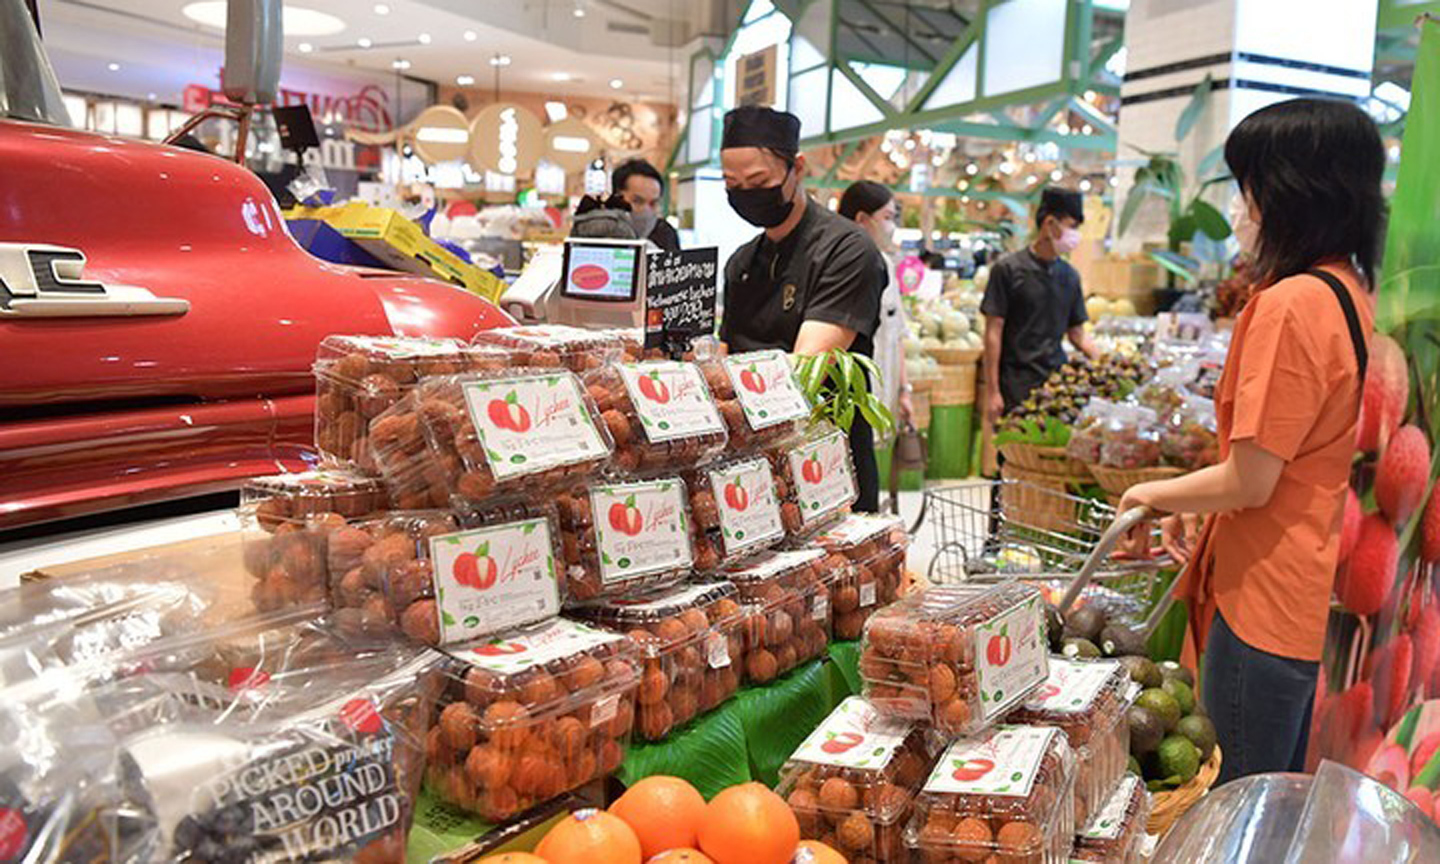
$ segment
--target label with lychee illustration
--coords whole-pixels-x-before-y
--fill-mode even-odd
[[[727,556],[765,546],[784,537],[784,530],[774,489],[774,482],[768,462],[759,458],[714,469],[709,472],[709,479],[716,503]]]
[[[1141,779],[1132,774],[1126,774],[1102,808],[1080,832],[1081,836],[1091,839],[1102,840],[1113,840],[1119,837],[1125,824],[1131,802]]]
[[[1041,726],[998,726],[975,736],[958,740],[947,749],[924,786],[926,792],[953,794],[1008,796],[1027,798],[1031,792],[1044,755],[1054,744],[1054,736],[1061,734],[1057,728]]]
[[[445,648],[446,652],[457,659],[475,666],[504,675],[512,675],[535,666],[588,653],[603,646],[626,638],[580,622],[557,617],[535,626],[509,632]]]
[[[976,670],[983,717],[987,720],[1010,709],[1021,695],[1046,679],[1048,672],[1048,645],[1042,637],[1044,623],[1038,595],[1032,596],[996,616],[975,626],[972,631],[975,640]]]
[[[674,479],[609,486],[591,487],[591,504],[594,515],[601,579],[604,584],[613,584],[668,570],[690,568],[693,558],[687,523],[684,488],[680,482]]]
[[[648,441],[658,443],[677,439],[724,433],[725,427],[698,367],[692,364],[668,361],[648,361],[619,365],[619,372]]]
[[[887,765],[912,731],[912,722],[882,715],[871,702],[860,696],[851,696],[842,701],[792,755],[791,760],[819,764],[879,770]]]
[[[802,419],[810,414],[810,406],[796,379],[788,356],[780,350],[764,350],[725,356],[723,362],[749,427],[753,430],[760,430],[780,423]]]
[[[1115,661],[1077,661],[1064,658],[1052,657],[1047,659],[1048,673],[1046,680],[1023,706],[1029,711],[1073,714],[1089,712],[1102,691],[1115,677],[1120,664]]]
[[[542,620],[559,613],[560,601],[553,543],[548,519],[535,518],[432,537],[429,542],[436,601],[440,617],[441,643],[458,643],[503,629]]]
[[[468,411],[490,470],[496,479],[501,481],[567,465],[600,459],[607,455],[608,450],[584,401],[579,379],[569,372],[562,372],[482,380],[464,383],[463,391]]]
[[[851,504],[856,499],[857,488],[850,460],[848,440],[839,430],[805,443],[790,452],[788,458],[802,520],[806,525],[824,518]]]

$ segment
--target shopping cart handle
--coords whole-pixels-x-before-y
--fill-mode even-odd
[[[1142,506],[1133,508],[1119,515],[1100,537],[1064,595],[1059,605],[1059,613],[1064,616],[1087,585],[1093,575],[1109,555],[1121,537],[1137,525],[1153,519],[1157,513],[1148,507]]]

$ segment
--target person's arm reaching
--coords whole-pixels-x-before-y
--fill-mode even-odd
[[[809,320],[803,322],[797,335],[793,353],[803,356],[823,354],[833,349],[849,350],[856,336],[856,331],[842,326],[823,321]]]
[[[1003,412],[1003,398],[1000,387],[1000,362],[1004,323],[1004,319],[997,317],[987,317],[984,338],[984,357],[983,361],[985,380],[986,407],[989,423],[997,422]]]
[[[1222,463],[1172,479],[1139,484],[1130,488],[1122,497],[1120,512],[1139,506],[1145,506],[1162,513],[1181,513],[1204,514],[1262,507],[1269,503],[1286,461],[1261,447],[1252,440],[1235,441],[1228,458]]]
[[[1069,341],[1075,348],[1083,353],[1092,361],[1098,361],[1102,353],[1082,324],[1068,328],[1066,335]]]

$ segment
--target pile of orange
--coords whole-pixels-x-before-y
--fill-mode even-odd
[[[749,783],[725,789],[707,804],[695,788],[679,777],[653,776],[637,782],[606,811],[581,809],[553,827],[532,853],[509,852],[484,859],[479,864],[793,864],[845,864],[846,859],[834,850],[814,841],[801,842],[798,822],[785,801],[760,783]]]

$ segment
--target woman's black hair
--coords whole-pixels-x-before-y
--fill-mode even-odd
[[[1232,176],[1260,209],[1260,223],[1255,265],[1262,284],[1269,284],[1333,259],[1353,260],[1369,284],[1373,287],[1384,208],[1381,186],[1386,156],[1375,122],[1354,103],[1330,99],[1304,98],[1277,103],[1250,114],[1229,134],[1223,154]]]
[[[630,176],[642,176],[656,181],[663,193],[666,185],[664,176],[649,162],[640,158],[634,158],[619,165],[612,173],[612,189],[617,192],[624,190]]]
[[[841,196],[838,207],[838,214],[853,221],[860,213],[873,214],[892,201],[894,197],[893,192],[883,184],[874,181],[860,180],[847,187]]]

